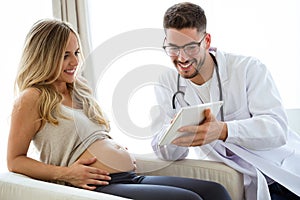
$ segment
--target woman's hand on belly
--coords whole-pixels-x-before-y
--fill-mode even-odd
[[[94,158],[83,158],[79,159],[69,167],[66,167],[66,169],[62,175],[58,179],[66,182],[69,183],[74,186],[84,188],[82,189],[92,190],[96,189],[96,185],[109,185],[108,181],[111,180],[111,179],[108,172],[104,170],[89,166],[91,165],[96,162],[97,162],[97,160],[94,156]]]
[[[134,171],[136,168],[135,160],[132,155],[131,156],[127,150],[110,139],[104,139],[102,140],[98,140],[88,147],[88,149],[82,154],[80,158],[87,158],[96,157],[97,161],[94,163],[89,166],[91,166],[96,167],[100,169],[108,171],[110,173],[116,173],[121,172]]]

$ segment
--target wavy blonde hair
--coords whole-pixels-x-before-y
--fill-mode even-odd
[[[56,91],[53,85],[53,82],[58,79],[62,70],[62,66],[66,48],[70,33],[75,33],[81,52],[82,50],[79,36],[69,23],[53,19],[44,19],[35,23],[27,35],[16,79],[15,87],[18,92],[21,92],[28,88],[36,88],[40,92],[40,96],[38,100],[39,108],[39,113],[43,124],[46,122],[58,125],[58,117],[65,117],[62,113],[59,105],[62,103],[62,95]],[[67,83],[67,86],[73,97],[73,104],[78,108],[83,109],[84,113],[93,121],[101,125],[105,125],[106,129],[110,129],[108,123],[104,117],[101,109],[94,98],[85,78],[82,75],[82,69],[80,66],[82,65],[83,57],[80,53],[80,63],[77,69],[78,71],[75,80],[72,84]]]

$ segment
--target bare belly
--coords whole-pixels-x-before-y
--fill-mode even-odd
[[[109,139],[104,139],[102,140],[98,140],[88,147],[86,151],[79,157],[82,158],[89,158],[96,157],[97,161],[94,163],[90,165],[90,166],[105,170],[110,173],[114,173],[131,171],[135,170],[136,166],[135,165],[135,159],[131,156],[127,150],[116,143],[113,140]]]

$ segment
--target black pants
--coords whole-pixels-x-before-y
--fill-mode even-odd
[[[222,200],[229,200],[231,199],[228,193],[224,187],[218,183],[200,180],[196,179],[176,177],[164,176],[138,176],[133,172],[125,172],[123,173],[112,174],[110,184],[106,186],[98,186],[95,191],[111,194],[119,196],[133,199],[146,200],[164,200],[168,199],[185,200],[197,200],[201,199]]]

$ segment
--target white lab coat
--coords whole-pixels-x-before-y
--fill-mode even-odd
[[[255,58],[236,55],[217,51],[215,54],[218,64],[223,94],[224,108],[224,118],[228,127],[228,137],[225,142],[221,141],[216,141],[210,144],[198,147],[200,159],[209,159],[223,162],[244,174],[245,193],[246,199],[270,199],[267,184],[266,176],[283,185],[293,192],[300,196],[300,137],[294,132],[288,128],[287,121],[287,117],[281,101],[280,95],[270,74],[265,65]],[[167,73],[163,74],[160,78],[160,86],[156,87],[156,93],[158,104],[161,105],[161,112],[160,119],[155,121],[163,121],[164,125],[152,141],[152,146],[156,154],[163,159],[172,160],[183,159],[188,155],[189,149],[185,147],[180,147],[173,145],[168,145],[159,147],[157,143],[164,131],[181,107],[187,106],[186,101],[191,105],[201,104],[200,98],[197,95],[195,90],[189,81],[180,77],[180,90],[185,93],[184,97],[177,96],[176,101],[176,110],[172,110],[172,96],[177,90],[177,70],[171,70]],[[211,97],[211,101],[219,101],[219,90],[216,72],[214,72],[210,89]],[[217,118],[220,119],[219,113]]]

